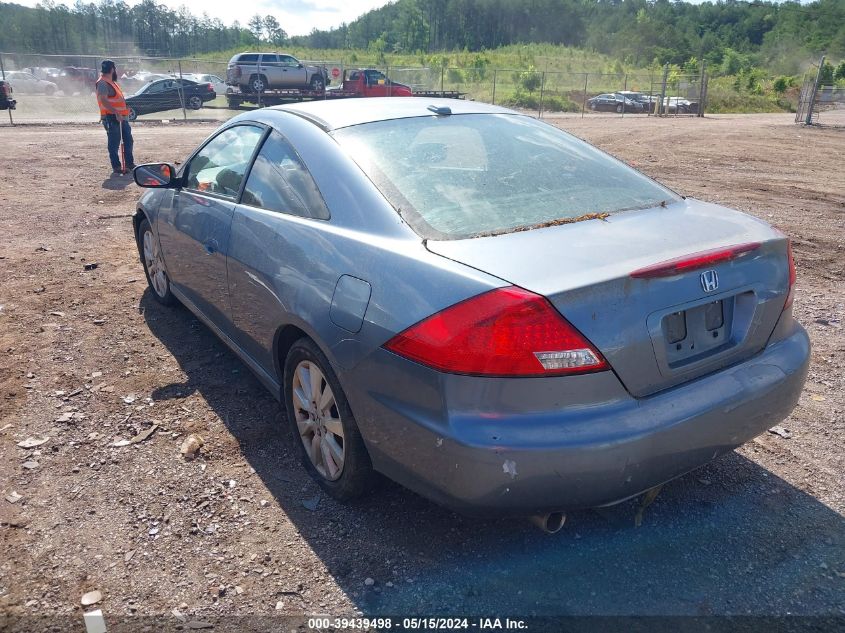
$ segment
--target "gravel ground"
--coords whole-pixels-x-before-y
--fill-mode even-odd
[[[571,514],[563,532],[549,537],[521,520],[466,520],[388,482],[370,499],[344,506],[322,496],[298,464],[280,422],[280,407],[224,345],[183,308],[163,309],[150,298],[132,238],[130,216],[140,191],[128,179],[109,179],[104,133],[97,125],[4,128],[0,160],[0,426],[0,616],[44,614],[82,618],[81,595],[97,590],[105,616],[158,615],[179,626],[234,615],[368,614],[419,615],[453,614],[580,615],[845,614],[845,439],[842,318],[845,307],[845,171],[845,131],[796,127],[788,114],[661,120],[630,117],[560,119],[558,123],[685,194],[739,208],[775,224],[794,239],[799,278],[795,314],[810,332],[814,345],[811,372],[798,408],[782,425],[789,437],[768,433],[710,465],[666,486],[635,529],[636,502]],[[182,159],[214,126],[138,124],[135,129],[137,161]],[[201,457],[184,460],[179,447],[190,432],[206,440]],[[19,446],[29,438],[47,441],[29,448]]]

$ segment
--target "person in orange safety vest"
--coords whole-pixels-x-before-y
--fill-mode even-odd
[[[102,123],[107,133],[107,146],[113,174],[118,175],[123,173],[123,165],[119,152],[122,139],[124,147],[124,161],[127,172],[134,169],[133,142],[131,129],[128,119],[130,112],[121,89],[116,82],[118,76],[115,64],[112,60],[104,60],[101,65],[101,75],[96,84],[96,91]]]

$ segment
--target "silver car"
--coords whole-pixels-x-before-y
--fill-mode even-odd
[[[327,492],[344,500],[368,490],[375,470],[438,502],[463,511],[540,515],[548,528],[561,524],[564,510],[616,503],[693,470],[761,433],[790,414],[805,382],[810,350],[807,334],[791,315],[795,275],[789,240],[763,221],[730,209],[682,197],[564,131],[509,110],[474,102],[413,98],[311,102],[258,110],[233,118],[202,143],[180,168],[165,163],[137,167],[135,182],[151,189],[139,201],[134,227],[153,297],[165,304],[182,302],[228,344],[283,405],[306,468]]]
[[[328,71],[325,66],[307,65],[290,55],[273,53],[242,53],[232,57],[228,64],[226,82],[230,85],[239,87],[242,92],[260,93],[268,89],[303,89],[317,91],[323,91],[329,82]]]
[[[22,94],[41,94],[50,96],[56,93],[58,89],[57,84],[51,81],[40,79],[27,72],[19,71],[13,71],[5,73],[5,78],[12,86],[17,93]]]

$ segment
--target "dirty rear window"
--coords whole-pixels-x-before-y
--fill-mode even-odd
[[[396,119],[342,128],[332,134],[418,234],[427,239],[456,239],[503,233],[629,209],[649,207],[676,201],[678,196],[647,177],[580,140],[556,128],[522,115],[471,114]]]

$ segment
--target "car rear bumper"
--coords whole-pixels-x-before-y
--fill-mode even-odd
[[[374,391],[350,400],[376,468],[406,486],[442,504],[466,513],[527,514],[605,505],[621,501],[699,467],[759,435],[788,416],[799,398],[809,365],[810,343],[805,331],[795,321],[790,334],[747,361],[644,398],[634,399],[622,389],[599,402],[579,401],[578,391],[606,392],[616,378],[611,372],[559,379],[571,382],[545,384],[576,385],[575,391],[559,394],[554,411],[546,403],[548,389],[541,382],[508,396],[506,383],[491,382],[479,391],[467,386],[484,379],[454,376],[439,384],[426,380],[423,367],[415,377],[417,391],[412,402],[398,401],[388,393]],[[396,356],[394,362],[381,357],[379,368],[364,368],[361,373],[376,371],[395,388],[405,382],[396,366],[390,378],[383,373],[390,362],[414,365]],[[541,403],[536,411],[515,412],[513,404],[521,396]],[[484,399],[497,403],[492,410],[482,405]]]

